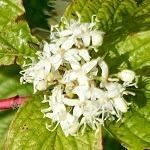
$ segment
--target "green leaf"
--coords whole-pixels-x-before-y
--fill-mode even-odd
[[[6,110],[4,111],[0,111],[0,138],[1,140],[0,145],[0,149],[3,150],[4,149],[4,145],[6,138],[6,134],[8,130],[8,128],[13,118],[15,113],[17,112],[13,110]]]
[[[103,144],[104,150],[110,150],[110,147],[113,147],[114,150],[126,150],[123,146],[119,145],[121,144],[117,142],[119,141],[117,141],[103,128],[102,132],[103,134],[103,142],[104,146]]]
[[[29,95],[33,93],[33,89],[32,85],[20,85],[19,81],[20,75],[19,76],[20,67],[16,65],[7,66],[1,66],[0,69],[0,99],[2,99],[12,97],[17,95],[22,96],[24,96]],[[5,111],[0,111],[0,145],[0,149],[4,149],[4,145],[6,138],[6,134],[8,130],[8,128],[16,112],[15,110],[3,110]]]
[[[24,12],[24,10],[21,4],[21,1],[19,0],[13,0],[15,1],[7,0],[2,0],[0,6],[0,21],[1,19],[0,26],[0,41],[1,45],[0,50],[0,65],[9,65],[17,62],[20,65],[22,65],[25,59],[24,57],[27,56],[34,56],[35,54],[35,50],[30,47],[30,44],[35,45],[38,43],[37,39],[30,34],[30,30],[26,22],[24,21],[19,21],[19,20]]]
[[[127,96],[126,98],[131,104],[129,111],[123,116],[123,122],[119,121],[109,122],[108,120],[105,125],[106,130],[126,148],[133,150],[150,149],[150,135],[149,131],[150,125],[149,121],[150,111],[150,86],[149,84],[150,74],[149,70],[150,66],[149,44],[150,16],[150,0],[130,0],[126,1],[118,0],[73,0],[70,4],[66,11],[64,16],[68,19],[72,18],[77,19],[76,11],[77,12],[81,13],[83,22],[91,22],[92,15],[96,14],[97,16],[96,20],[101,22],[96,22],[99,29],[106,32],[103,45],[99,49],[98,55],[102,56],[107,53],[105,60],[108,64],[110,69],[110,74],[115,73],[124,68],[126,68],[134,70],[138,76],[139,84],[139,88],[135,90],[136,96]],[[89,149],[101,149],[101,141],[98,136],[94,140],[94,135],[90,129],[83,137],[72,138],[74,137],[65,138],[60,128],[58,130],[51,133],[45,129],[45,123],[50,121],[43,119],[40,110],[47,107],[42,104],[39,98],[36,97],[26,102],[20,109],[17,114],[16,117],[11,125],[6,144],[6,148],[11,149],[31,149],[31,147],[35,147],[35,149],[47,149],[47,147],[53,149]],[[96,142],[98,146],[90,146]],[[31,140],[27,140],[29,136]],[[80,143],[85,140],[87,142]],[[90,130],[91,135],[88,134]],[[77,146],[80,139],[79,146]],[[95,58],[97,56],[93,54]]]
[[[105,127],[115,138],[119,139],[124,146],[129,149],[137,150],[146,149],[150,148],[150,130],[149,132],[150,124],[150,89],[149,91],[150,83],[150,74],[149,70],[150,64],[150,53],[149,49],[150,45],[149,40],[150,42],[150,31],[144,31],[146,32],[142,32],[136,33],[133,37],[133,35],[128,36],[125,40],[118,43],[117,49],[120,56],[121,55],[126,55],[128,60],[124,60],[125,66],[130,67],[135,70],[136,74],[140,77],[138,79],[139,83],[138,86],[139,86],[137,90],[135,89],[136,96],[134,97],[128,97],[130,103],[131,101],[132,104],[129,110],[124,116],[123,122],[120,121],[116,123],[107,122]],[[120,63],[121,61],[120,60],[116,58]],[[121,60],[124,57],[120,57]]]
[[[131,104],[129,110],[123,117],[123,122],[119,121],[119,122],[114,121],[114,122],[107,121],[105,125],[105,129],[116,139],[125,147],[132,150],[150,149],[150,111],[150,70],[149,72],[150,66],[150,0],[130,0],[126,1],[118,0],[84,0],[80,1],[78,0],[74,0],[69,6],[64,16],[68,19],[73,18],[77,19],[76,11],[78,11],[82,16],[82,22],[90,22],[92,15],[96,14],[97,25],[99,29],[106,32],[103,45],[99,48],[99,52],[93,55],[94,57],[101,56],[107,54],[104,59],[108,63],[110,74],[116,73],[124,68],[131,69],[135,71],[138,77],[138,89],[130,89],[137,94],[135,97],[131,96],[126,96],[126,98]]]
[[[12,97],[17,95],[22,96],[31,95],[33,92],[33,86],[30,84],[21,85],[19,81],[20,81],[21,74],[20,76],[19,71],[22,69],[17,65],[11,65],[9,66],[1,66],[0,69],[0,98],[1,99]]]
[[[66,138],[63,133],[60,127],[58,127],[56,131],[51,132],[47,130],[45,125],[46,123],[50,124],[50,119],[43,118],[43,114],[41,113],[41,109],[44,109],[48,107],[47,104],[42,104],[41,102],[43,98],[43,96],[36,95],[31,99],[27,100],[21,107],[17,113],[10,127],[9,126],[9,130],[5,147],[10,150],[16,150],[14,149],[21,150],[28,150],[33,148],[37,150],[39,149],[46,150],[54,150],[52,149],[59,150],[79,150],[83,149],[88,150],[97,150],[102,149],[102,146],[100,142],[101,136],[99,132],[97,136],[95,136],[95,132],[88,129],[84,135],[75,137],[70,136]]]

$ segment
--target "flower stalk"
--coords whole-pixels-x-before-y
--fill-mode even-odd
[[[18,109],[19,108],[21,104],[25,103],[23,102],[25,101],[29,98],[31,98],[31,96],[23,96],[25,97],[13,96],[15,97],[8,98],[1,100],[0,101],[0,110],[9,109]]]

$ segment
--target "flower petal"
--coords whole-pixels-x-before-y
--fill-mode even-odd
[[[61,45],[61,49],[68,50],[73,46],[74,42],[74,38],[73,37],[68,39]]]
[[[83,42],[85,47],[91,46],[90,45],[90,43],[91,37],[87,35],[87,36],[82,37]]]
[[[76,116],[74,117],[78,118],[82,115],[83,109],[82,111],[81,107],[77,106],[75,106],[73,110],[73,116]]]
[[[75,100],[73,99],[64,98],[63,101],[66,105],[70,106],[74,106],[78,105],[80,101],[76,99]]]
[[[90,61],[90,56],[88,52],[88,50],[84,49],[80,50],[79,49],[79,54],[86,62]]]
[[[52,64],[56,71],[58,69],[62,63],[62,57],[59,53],[55,55],[54,54],[51,58],[52,60]]]
[[[91,61],[86,63],[82,66],[82,68],[86,74],[97,65],[97,59],[95,59]]]

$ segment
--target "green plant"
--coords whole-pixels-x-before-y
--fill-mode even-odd
[[[42,39],[49,41],[48,35],[49,33],[49,23],[44,20],[44,24],[38,24],[37,26],[30,20],[32,17],[30,13],[26,13],[26,16],[22,17],[25,11],[20,0],[11,1],[9,0],[2,0],[0,3],[1,20],[0,27],[0,66],[0,88],[1,94],[0,99],[2,99],[19,95],[19,97],[15,97],[13,101],[30,94],[30,98],[26,97],[25,100],[26,100],[16,112],[8,111],[1,111],[0,116],[1,124],[0,135],[2,137],[6,136],[6,143],[4,137],[0,144],[0,148],[3,149],[5,142],[5,148],[9,150],[18,149],[18,150],[25,149],[55,149],[59,150],[63,149],[67,150],[70,149],[74,150],[81,149],[91,150],[99,149],[103,149],[101,126],[97,135],[91,128],[87,126],[83,135],[81,135],[81,129],[78,136],[65,136],[60,126],[55,130],[51,132],[46,129],[45,124],[50,124],[50,118],[43,118],[42,110],[48,107],[48,103],[42,103],[43,97],[43,92],[37,92],[33,94],[32,84],[20,85],[19,80],[20,77],[19,72],[25,69],[24,62],[27,64],[31,63],[30,57],[37,58],[36,52],[41,50],[43,46]],[[99,31],[105,32],[103,43],[98,49],[98,53],[94,51],[90,53],[91,57],[95,59],[98,55],[103,58],[109,67],[109,74],[115,74],[121,70],[128,69],[135,71],[138,88],[132,86],[127,89],[131,92],[136,94],[135,96],[129,95],[123,95],[127,102],[127,103],[131,103],[127,112],[123,114],[120,121],[114,120],[115,121],[106,120],[103,127],[110,134],[127,149],[135,150],[150,149],[150,133],[149,129],[150,125],[149,121],[150,95],[150,89],[149,85],[150,73],[149,71],[150,65],[150,2],[149,0],[72,0],[63,15],[68,20],[73,19],[78,20],[77,11],[81,16],[81,22],[92,22],[92,16],[96,14],[96,25]],[[44,5],[49,4],[53,7],[44,6],[47,13],[49,10],[49,18],[51,18],[54,11],[53,5],[54,7],[53,1],[43,1]],[[31,31],[37,27],[41,30],[33,36]],[[53,88],[51,85],[48,89],[44,90],[48,95]],[[13,103],[12,107],[18,107],[17,103]],[[29,12],[29,6],[26,5],[26,12]],[[59,26],[64,27],[63,22]],[[37,4],[35,0],[35,7],[37,8]],[[9,125],[9,129],[7,135],[6,134]],[[23,4],[27,4],[25,0]],[[48,16],[45,17],[48,21]],[[9,101],[7,99],[3,102]]]

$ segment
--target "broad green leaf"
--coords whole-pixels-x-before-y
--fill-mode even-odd
[[[4,148],[4,144],[6,139],[6,135],[8,130],[8,128],[13,118],[15,113],[17,112],[13,110],[6,110],[4,111],[0,111],[0,150],[3,150]]]
[[[16,65],[7,66],[1,66],[0,69],[0,99],[2,99],[12,97],[17,95],[22,96],[30,95],[33,91],[32,86],[30,85],[20,85],[19,81],[20,75],[19,76],[20,67]],[[6,138],[6,134],[8,130],[8,128],[16,112],[15,110],[3,110],[5,111],[0,111],[0,150],[2,150],[4,149],[4,145]]]
[[[150,129],[149,131],[150,125],[150,89],[149,91],[150,83],[150,74],[149,70],[150,66],[150,50],[149,52],[150,45],[149,40],[150,42],[150,31],[144,31],[146,32],[141,32],[137,33],[133,36],[128,36],[123,42],[119,43],[117,49],[119,54],[122,55],[128,54],[123,58],[128,58],[123,62],[129,67],[134,68],[136,72],[139,77],[138,80],[139,82],[137,92],[135,88],[135,90],[136,96],[131,98],[128,97],[130,103],[131,102],[132,104],[129,110],[124,116],[123,122],[120,121],[116,123],[107,122],[105,127],[113,136],[121,141],[122,145],[124,145],[126,148],[135,150],[148,149],[150,148]],[[120,57],[121,60],[122,58],[123,57]],[[121,62],[119,59],[120,58],[117,59]]]
[[[34,56],[35,54],[35,49],[30,45],[35,45],[38,43],[37,39],[31,36],[29,27],[25,21],[19,21],[19,19],[24,12],[24,10],[21,4],[21,0],[12,0],[14,1],[8,0],[1,0],[0,3],[0,44],[1,42],[0,51],[0,65],[9,65],[15,63],[22,65],[25,59],[23,58],[26,56]]]
[[[52,149],[59,150],[79,150],[83,149],[88,150],[97,150],[102,149],[101,140],[101,135],[99,132],[97,136],[95,136],[95,132],[90,130],[91,129],[87,129],[85,134],[82,136],[78,135],[80,136],[74,137],[70,136],[66,138],[63,133],[60,127],[58,127],[56,131],[51,132],[47,130],[45,125],[46,123],[50,124],[50,119],[43,118],[43,114],[41,113],[41,109],[48,108],[47,104],[42,104],[41,102],[43,98],[43,96],[35,95],[32,99],[28,99],[21,107],[17,113],[10,127],[9,126],[9,130],[5,147],[9,150],[28,150],[33,148],[33,146],[35,150],[54,150]]]
[[[31,95],[33,92],[33,86],[29,84],[23,85],[21,85],[19,81],[20,81],[21,74],[20,76],[19,71],[22,69],[17,65],[11,65],[9,66],[1,66],[0,69],[0,98],[1,99],[12,97],[17,95],[22,96]]]
[[[117,140],[116,142],[116,138],[115,140],[103,127],[102,133],[103,139],[103,144],[104,150],[110,150],[110,149],[112,146],[114,150],[126,150]]]
[[[98,54],[93,54],[94,57],[101,56],[106,54],[105,59],[109,66],[110,74],[113,74],[124,68],[131,69],[135,71],[138,77],[138,90],[134,89],[136,94],[136,97],[128,96],[125,98],[132,103],[130,107],[128,112],[123,116],[123,122],[119,121],[120,122],[106,122],[105,127],[107,131],[125,147],[129,149],[137,150],[146,149],[150,149],[150,122],[149,118],[150,114],[150,78],[150,71],[149,73],[150,65],[150,0],[130,0],[126,1],[118,0],[79,0],[74,0],[67,9],[65,16],[68,19],[73,18],[77,19],[76,11],[78,11],[82,16],[82,22],[90,22],[94,14],[96,15],[97,25],[99,29],[106,32],[103,45],[100,48]]]

